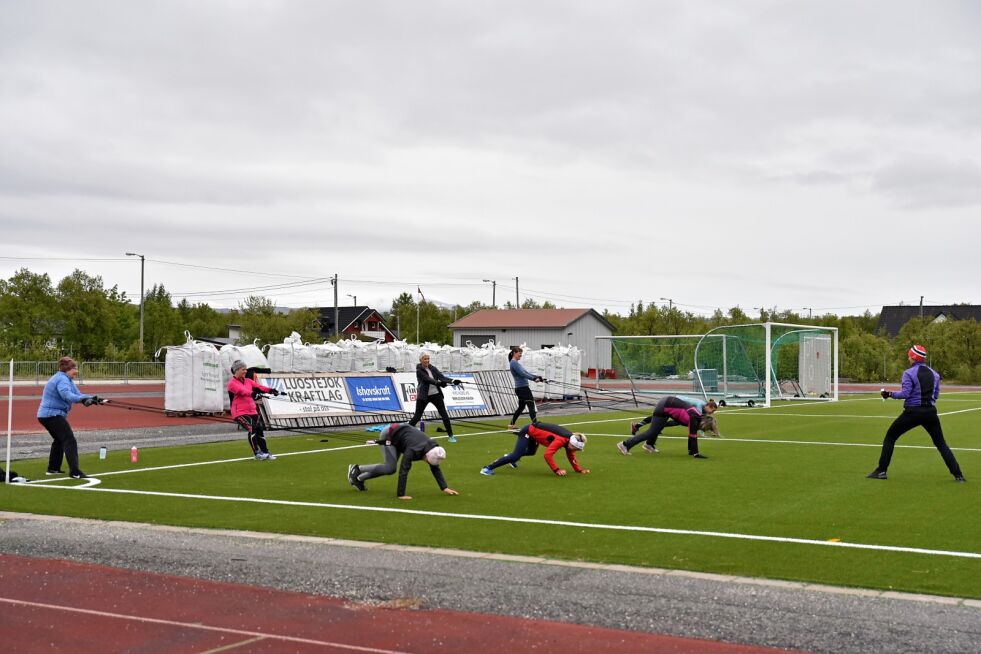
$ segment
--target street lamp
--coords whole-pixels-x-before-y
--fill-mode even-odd
[[[515,294],[516,299],[515,308],[520,310],[519,291],[519,279],[517,276],[513,278],[515,282]]]
[[[765,308],[763,307],[753,307],[753,309],[759,311],[760,313],[760,319],[763,320],[764,318],[764,314]]]
[[[353,300],[353,306],[357,306],[357,296],[355,295],[350,294],[346,294],[347,297],[351,297]]]
[[[673,306],[673,301],[671,298],[661,297],[660,300],[663,301],[667,301],[669,304],[669,312],[672,310]]]
[[[812,317],[812,308],[808,307],[803,307],[804,310],[805,308],[808,312],[808,319],[811,319]]]
[[[482,281],[485,283],[492,283],[492,307],[496,309],[496,280],[483,279]]]
[[[139,329],[140,349],[142,355],[144,348],[144,281],[145,259],[144,255],[126,251],[125,256],[134,256],[139,257],[141,264],[141,284],[140,307]]]

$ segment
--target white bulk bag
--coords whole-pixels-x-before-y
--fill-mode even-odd
[[[188,342],[181,346],[166,346],[157,351],[156,356],[166,349],[165,370],[165,410],[177,412],[192,411],[210,413],[222,412],[224,405],[225,389],[222,382],[220,354],[213,345],[194,341],[189,332],[184,332]]]

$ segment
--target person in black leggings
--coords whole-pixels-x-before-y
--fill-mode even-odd
[[[514,380],[515,393],[518,399],[517,410],[513,413],[508,430],[516,430],[517,420],[527,406],[532,423],[537,423],[537,407],[529,385],[529,381],[541,382],[545,380],[541,377],[528,372],[520,362],[524,351],[519,347],[513,347],[509,355],[510,362],[509,367]]]
[[[430,356],[424,352],[420,357],[420,362],[416,368],[417,383],[416,392],[416,405],[414,415],[407,423],[414,428],[421,419],[426,408],[430,403],[434,405],[442,419],[445,430],[448,436],[448,442],[453,443],[458,442],[453,434],[452,425],[445,406],[442,389],[451,384],[458,386],[462,383],[459,379],[454,380],[447,377],[435,366],[430,364]]]

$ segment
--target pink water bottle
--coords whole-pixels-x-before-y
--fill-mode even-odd
[[[138,450],[136,446],[131,447],[131,463],[132,461],[134,463],[138,461]]]

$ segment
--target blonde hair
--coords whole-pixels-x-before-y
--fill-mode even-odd
[[[707,434],[711,434],[713,437],[720,438],[721,436],[716,419],[712,416],[708,415],[703,415],[701,419],[700,426],[701,430]]]
[[[60,359],[58,363],[59,371],[63,372],[67,372],[74,368],[77,368],[77,364],[73,358],[68,356],[65,356]]]

